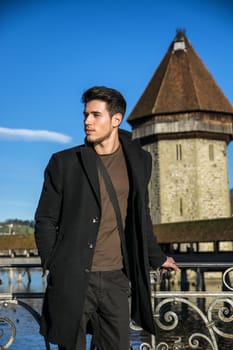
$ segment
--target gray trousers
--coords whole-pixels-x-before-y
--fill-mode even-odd
[[[102,350],[129,350],[130,345],[129,324],[129,304],[128,300],[129,296],[129,282],[126,276],[120,269],[116,271],[100,272],[91,272],[82,318],[78,334],[76,345],[75,349],[69,349],[62,347],[58,347],[59,350],[86,350],[86,339],[87,329],[90,325],[93,334],[92,339],[91,350],[95,349]]]

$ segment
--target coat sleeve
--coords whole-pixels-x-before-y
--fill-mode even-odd
[[[35,239],[38,250],[43,268],[46,269],[51,255],[55,245],[56,244],[57,234],[59,228],[59,224],[60,214],[62,202],[62,182],[61,169],[59,169],[58,161],[55,156],[52,156],[45,170],[44,177],[44,182],[40,198],[37,209],[35,215]]]
[[[151,156],[148,152],[146,152],[147,156],[147,179],[145,191],[145,207],[146,227],[146,231],[145,233],[147,238],[147,242],[149,261],[151,267],[156,268],[160,267],[166,260],[167,257],[163,252],[157,241],[156,235],[155,235],[151,218],[149,206],[149,201],[148,186],[151,174],[151,169],[152,165]]]

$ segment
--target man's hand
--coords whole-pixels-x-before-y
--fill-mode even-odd
[[[173,258],[168,256],[166,260],[162,266],[162,272],[164,273],[169,269],[176,270],[174,271],[179,271],[179,267],[176,264]]]

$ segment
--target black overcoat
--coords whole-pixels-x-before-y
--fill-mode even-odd
[[[76,338],[89,277],[98,229],[101,218],[100,195],[96,165],[96,154],[91,147],[86,144],[56,153],[51,158],[45,171],[44,184],[35,217],[35,237],[43,268],[49,270],[48,283],[45,294],[41,320],[41,332],[50,342],[72,348]],[[149,268],[161,266],[166,258],[157,243],[154,235],[148,207],[148,184],[151,173],[151,155],[142,149],[137,141],[131,141],[131,133],[121,130],[119,132],[120,139],[126,159],[129,174],[130,190],[126,223],[125,236],[130,268],[132,300],[131,311],[133,320],[147,331],[154,333],[154,328],[150,297],[150,289]]]

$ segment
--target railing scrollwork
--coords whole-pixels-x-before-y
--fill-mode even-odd
[[[174,292],[158,291],[152,286],[152,294],[154,309],[154,315],[155,323],[159,330],[167,332],[169,331],[174,333],[177,335],[179,333],[178,326],[184,319],[179,317],[180,315],[180,311],[184,305],[190,314],[195,316],[201,326],[203,332],[197,331],[187,336],[186,346],[184,342],[184,335],[173,342],[173,344],[163,341],[157,343],[155,347],[150,349],[161,350],[195,349],[205,349],[220,350],[218,347],[217,338],[221,337],[225,339],[233,339],[232,326],[233,326],[233,293],[231,292],[233,289],[230,284],[230,278],[229,274],[233,271],[233,267],[230,267],[222,273],[223,284],[228,291],[220,292],[206,292],[200,291],[196,292],[189,291],[181,292]],[[204,310],[193,301],[194,298],[210,298],[211,300],[206,310]],[[155,281],[154,286],[158,285],[158,278],[156,274],[154,275]],[[227,323],[230,327],[226,327]]]
[[[16,331],[16,327],[15,325],[9,318],[5,317],[0,317],[0,342],[3,338],[5,334],[5,329],[3,328],[3,324],[4,326],[8,326],[10,330],[10,335],[7,340],[2,341],[4,342],[0,347],[1,350],[5,350],[9,348],[11,346],[15,339]]]
[[[233,267],[231,267],[229,268],[225,271],[224,270],[223,277],[223,282],[224,284],[227,289],[233,291],[233,288],[230,284],[229,286],[229,282],[226,281],[230,281],[230,273],[233,272]]]
[[[195,291],[166,291],[160,290],[160,285],[164,278],[159,270],[151,271],[152,299],[152,303],[154,314],[155,325],[157,329],[157,336],[151,336],[151,341],[141,343],[139,349],[142,350],[176,350],[187,349],[224,350],[218,347],[218,343],[219,337],[229,340],[233,338],[232,325],[233,327],[233,297],[230,274],[233,270],[232,263],[230,267],[226,264],[218,264],[219,271],[222,271],[222,282],[224,287],[224,291],[214,292],[200,291],[199,288]],[[183,310],[194,317],[196,323],[200,326],[198,330],[194,329],[189,335],[186,326],[186,319]],[[202,267],[213,268],[213,264],[194,264],[185,264],[180,264],[182,269],[192,268],[196,271],[200,272]],[[199,305],[197,301],[201,299],[209,299],[208,306],[203,309],[203,304]],[[140,327],[137,328],[136,324],[131,324],[131,329],[140,331]],[[224,268],[228,267],[224,272]],[[233,343],[230,349],[233,348]]]

